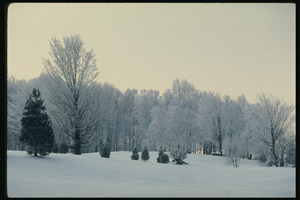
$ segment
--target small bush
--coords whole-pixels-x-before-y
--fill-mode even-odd
[[[187,163],[183,161],[183,160],[187,158],[187,152],[182,148],[180,148],[179,144],[178,147],[175,149],[171,150],[170,154],[173,159],[173,161],[180,165],[183,164],[187,164]]]
[[[134,148],[132,153],[131,158],[133,160],[139,160],[139,156],[137,148]]]
[[[110,149],[108,145],[106,144],[104,145],[103,145],[99,153],[100,153],[100,156],[104,158],[109,158],[110,156]]]
[[[145,161],[145,163],[148,159],[149,161],[150,155],[149,157],[149,153],[146,147],[145,147],[142,152],[141,159]]]
[[[157,162],[160,163],[165,163],[163,164],[169,163],[169,158],[167,154],[165,154],[161,155],[161,156],[157,158]]]
[[[169,158],[168,155],[163,152],[162,148],[160,148],[160,149],[157,160],[158,163],[168,163],[169,162]]]

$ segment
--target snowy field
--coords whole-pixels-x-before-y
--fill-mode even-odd
[[[176,165],[171,162],[168,164],[161,164],[156,162],[158,152],[150,152],[150,160],[146,162],[140,160],[136,161],[130,159],[131,152],[112,152],[109,159],[100,157],[98,153],[92,153],[79,155],[67,154],[58,154],[52,153],[47,157],[37,157],[27,156],[26,152],[18,151],[7,151],[7,185],[9,197],[295,197],[295,185],[296,181],[295,168],[285,168],[265,167],[260,165],[256,161],[246,160],[240,160],[240,166],[236,169],[229,163],[225,157],[212,156],[208,155],[188,154],[186,161],[188,165]]]

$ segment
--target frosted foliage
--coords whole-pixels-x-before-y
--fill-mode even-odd
[[[57,108],[57,113],[54,117],[59,126],[68,136],[72,138],[75,154],[81,154],[81,145],[87,143],[92,137],[95,130],[95,117],[98,113],[95,109],[96,102],[94,88],[94,81],[98,74],[93,51],[86,51],[83,47],[83,43],[79,35],[74,35],[76,36],[64,37],[62,42],[55,38],[52,38],[50,42],[50,54],[51,60],[47,59],[43,59],[44,63],[45,69],[50,78],[48,80],[49,91],[51,96],[52,102]]]
[[[252,117],[250,123],[253,125],[248,128],[254,133],[257,139],[261,142],[260,146],[264,148],[265,154],[263,159],[267,160],[271,165],[274,164],[275,166],[284,165],[285,161],[285,157],[287,153],[287,148],[288,140],[293,140],[294,138],[291,133],[293,133],[294,127],[294,121],[295,121],[293,112],[295,107],[283,103],[277,98],[272,96],[268,96],[263,93],[258,96],[257,104],[253,105],[251,113]]]
[[[7,148],[10,150],[24,150],[24,146],[22,144],[19,140],[21,125],[20,121],[22,117],[25,104],[30,90],[27,86],[27,82],[22,80],[19,80],[12,76],[9,76],[7,82]]]
[[[257,159],[269,165],[284,166],[295,164],[296,147],[295,116],[295,106],[286,104],[272,95],[259,94],[256,103],[250,104],[243,93],[235,99],[227,95],[223,96],[212,91],[200,91],[185,79],[176,79],[172,81],[172,86],[161,94],[157,91],[150,89],[144,90],[128,89],[124,92],[108,83],[97,83],[98,70],[93,50],[86,51],[80,36],[64,37],[62,41],[52,37],[50,44],[50,52],[49,59],[43,59],[45,70],[39,77],[29,81],[19,80],[13,77],[8,77],[7,88],[7,149],[18,150],[24,150],[24,146],[19,141],[21,119],[25,102],[32,88],[36,88],[40,90],[51,121],[57,145],[66,143],[70,148],[71,152],[78,154],[99,151],[102,144],[107,144],[112,151],[132,151],[135,147],[140,152],[145,145],[151,151],[157,151],[161,148],[169,152],[176,151],[180,145],[182,155],[189,153],[200,153],[204,154],[219,153],[227,157],[233,166],[238,167],[241,159]]]

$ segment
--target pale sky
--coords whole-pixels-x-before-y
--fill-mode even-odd
[[[42,58],[50,58],[49,54],[50,48],[49,41],[53,35],[62,40],[63,36],[79,34],[84,43],[85,49],[94,51],[100,73],[97,80],[99,83],[109,82],[124,92],[127,88],[159,90],[161,95],[166,89],[171,88],[173,79],[185,79],[202,91],[212,91],[235,98],[239,95],[244,94],[250,103],[255,103],[256,95],[263,91],[278,97],[287,103],[295,104],[295,4],[263,3],[188,3],[139,3],[100,3],[96,4],[56,3],[16,3],[9,6],[7,30],[8,60],[7,70],[9,75],[28,80],[39,76],[43,70]]]

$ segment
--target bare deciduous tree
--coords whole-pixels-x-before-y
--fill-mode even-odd
[[[294,119],[292,114],[294,110],[294,106],[283,103],[277,98],[272,96],[267,96],[263,93],[258,95],[257,99],[258,101],[254,112],[253,112],[258,123],[258,127],[256,131],[256,135],[264,144],[270,148],[271,153],[272,157],[272,161],[277,168],[279,166],[280,162],[279,148],[282,148],[283,143],[282,137],[284,137],[287,132],[293,127]]]
[[[62,42],[55,38],[52,38],[50,42],[50,51],[51,61],[48,59],[43,59],[46,72],[49,74],[49,90],[51,94],[52,103],[57,107],[57,113],[56,118],[64,132],[72,138],[74,146],[74,154],[81,154],[81,145],[88,142],[92,135],[94,129],[95,115],[96,115],[93,111],[93,107],[96,103],[92,91],[94,82],[98,74],[97,69],[96,62],[93,51],[86,51],[83,47],[83,43],[79,35],[71,36],[69,37],[64,37]]]

